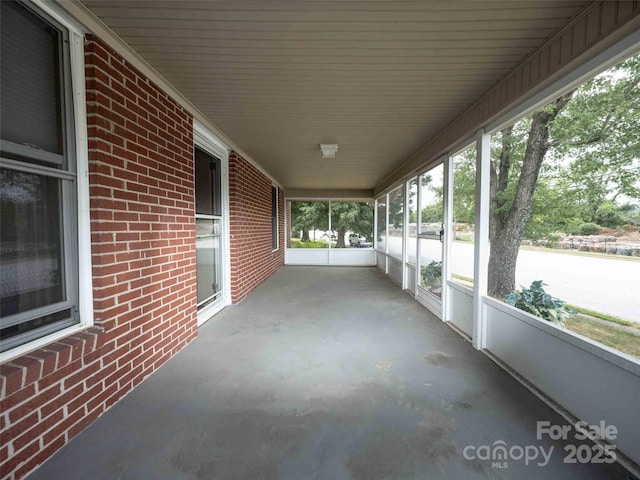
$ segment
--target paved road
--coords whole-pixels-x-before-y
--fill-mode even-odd
[[[520,250],[516,274],[516,286],[529,286],[533,280],[542,280],[547,284],[545,288],[547,292],[574,305],[612,315],[632,321],[640,322],[640,262],[619,257],[613,258],[603,258],[547,251]],[[473,244],[454,241],[452,253],[453,272],[468,277],[473,277]],[[429,260],[437,253],[430,251],[438,248],[438,241],[426,241],[430,245],[427,251]]]

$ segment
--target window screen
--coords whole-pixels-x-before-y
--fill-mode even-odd
[[[62,116],[60,88],[60,53],[61,33],[42,19],[16,2],[8,2],[2,1],[1,44],[2,66],[0,70],[1,88],[1,121],[2,139],[16,144],[29,146],[55,154],[63,154],[62,129]]]

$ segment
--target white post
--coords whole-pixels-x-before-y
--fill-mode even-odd
[[[409,186],[410,180],[405,180],[403,189],[404,195],[403,215],[402,252],[402,287],[404,291],[408,288],[407,282],[407,255],[408,251],[407,249],[409,225]]]
[[[389,233],[389,208],[390,206],[389,201],[390,196],[388,192],[385,196],[385,202],[386,208],[385,213],[386,217],[385,224],[386,229],[385,232],[385,274],[389,274]]]
[[[451,244],[454,238],[453,225],[453,158],[448,154],[444,161],[444,188],[443,195],[444,211],[443,224],[444,234],[442,271],[443,275],[442,306],[442,321],[451,321],[450,308],[450,291],[448,283],[451,279]]]
[[[377,265],[377,260],[378,238],[377,234],[378,230],[378,220],[379,222],[378,213],[378,199],[374,199],[374,216],[373,214],[374,220],[373,232],[372,245],[375,252],[376,250],[376,263]]]
[[[332,230],[331,201],[330,199],[328,202],[328,229],[329,227],[328,236],[328,241],[327,264],[331,266],[332,258],[332,251],[331,244]]]
[[[476,137],[476,148],[477,152],[476,165],[475,219],[473,306],[473,346],[477,349],[486,349],[486,319],[482,299],[487,294],[489,246],[489,208],[490,172],[490,136],[480,129]]]
[[[417,175],[417,214],[416,237],[416,262],[415,275],[416,295],[420,284],[421,257],[421,244],[420,235],[422,227],[422,217],[421,213],[422,207],[422,177],[424,173]]]

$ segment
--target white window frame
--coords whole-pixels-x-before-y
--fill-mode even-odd
[[[75,240],[78,252],[72,252],[76,264],[78,285],[76,306],[80,322],[65,328],[42,336],[0,353],[0,363],[4,363],[89,328],[94,325],[91,250],[88,157],[84,52],[84,35],[85,29],[58,6],[39,0],[32,1],[34,11],[40,11],[52,19],[65,29],[68,36],[69,69],[64,73],[71,75],[70,98],[68,102],[73,118],[73,123],[66,124],[74,129],[74,142],[68,148],[75,148],[75,178],[77,209],[77,236]],[[70,248],[67,242],[64,247]]]
[[[197,315],[197,326],[202,325],[225,307],[231,304],[231,276],[230,259],[229,188],[229,174],[228,169],[229,147],[216,136],[202,123],[195,118],[193,122],[194,145],[221,160],[221,177],[222,225],[223,231],[221,235],[222,251],[222,295],[216,300],[198,310]],[[194,203],[194,218],[196,216]]]

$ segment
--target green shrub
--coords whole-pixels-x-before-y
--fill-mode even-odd
[[[426,266],[422,266],[421,271],[424,286],[433,286],[441,284],[442,270],[442,262],[433,261]]]
[[[546,238],[547,242],[545,246],[548,248],[556,248],[561,238],[559,235],[553,234],[549,234]]]
[[[566,226],[564,230],[566,234],[573,235],[580,235],[580,228],[581,222],[573,220],[569,222]]]
[[[549,295],[542,287],[544,284],[542,280],[537,280],[532,283],[529,289],[522,287],[522,290],[517,290],[509,294],[505,298],[505,302],[510,305],[539,317],[560,326],[564,326],[565,320],[577,312],[567,306],[565,302]]]
[[[580,235],[593,235],[598,233],[602,228],[601,226],[595,223],[584,223],[580,225],[579,230]]]
[[[325,241],[313,241],[315,240],[304,241],[297,239],[291,238],[289,244],[289,248],[328,248],[328,243]]]

